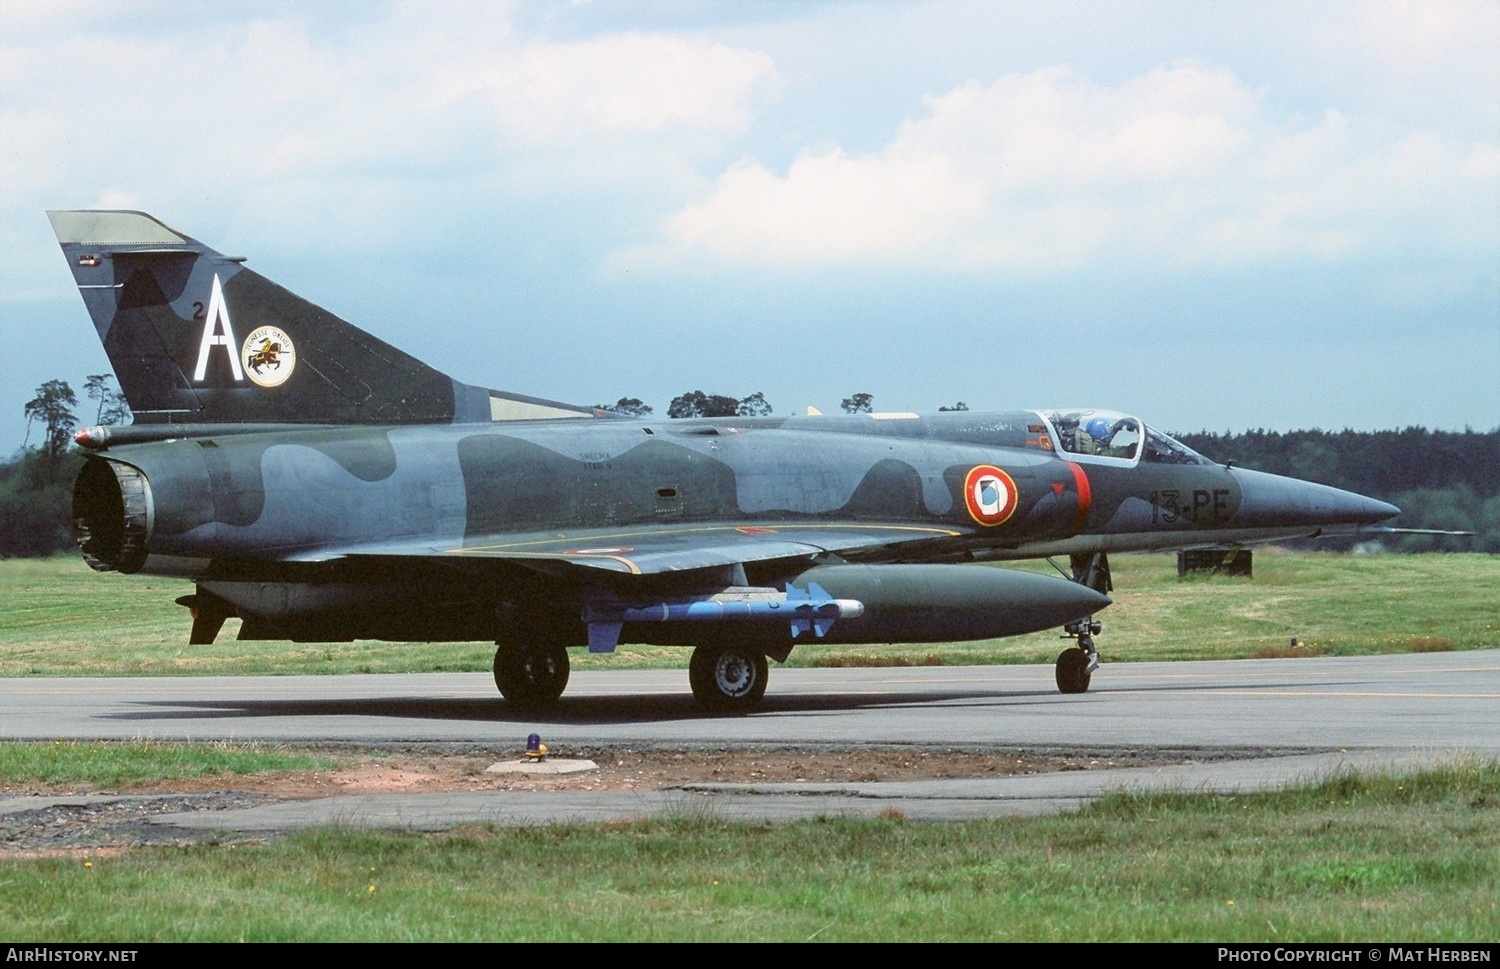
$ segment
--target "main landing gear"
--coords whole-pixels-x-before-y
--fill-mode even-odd
[[[753,648],[731,645],[702,645],[695,648],[690,661],[689,679],[692,692],[699,704],[709,711],[721,713],[744,713],[758,705],[766,690],[769,669],[766,654]]]
[[[754,648],[732,645],[703,645],[694,649],[689,665],[689,679],[692,692],[699,705],[713,713],[744,714],[755,708],[763,698],[768,682],[769,666],[766,654]],[[544,643],[523,645],[501,644],[497,646],[493,667],[495,684],[506,700],[520,710],[536,711],[554,704],[561,696],[569,679],[570,665],[567,651],[562,645]]]
[[[502,644],[497,647],[493,667],[495,683],[505,699],[519,708],[527,710],[539,709],[552,704],[562,695],[569,677],[570,665],[566,649],[559,644],[519,645]]]
[[[1093,639],[1101,630],[1103,624],[1089,616],[1064,625],[1064,633],[1078,641],[1076,647],[1064,650],[1057,659],[1055,674],[1058,690],[1065,694],[1085,693],[1090,685],[1092,672],[1099,667],[1098,653]],[[1113,590],[1106,552],[1075,554],[1070,556],[1072,580],[1103,594]]]

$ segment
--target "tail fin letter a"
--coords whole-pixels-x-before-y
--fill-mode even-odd
[[[210,351],[214,345],[226,347],[234,381],[240,381],[244,378],[238,346],[228,314],[225,308],[220,277],[215,274],[197,362],[193,377],[195,384],[205,380]]]

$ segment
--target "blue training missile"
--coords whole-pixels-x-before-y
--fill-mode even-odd
[[[702,596],[629,602],[621,601],[611,593],[596,591],[586,598],[581,618],[588,625],[589,652],[612,652],[618,644],[623,624],[629,622],[727,621],[732,620],[779,620],[788,622],[791,638],[810,631],[821,639],[839,618],[862,616],[865,606],[858,600],[832,598],[817,582],[809,581],[805,590],[789,582],[784,592],[769,588],[730,587],[720,592]]]

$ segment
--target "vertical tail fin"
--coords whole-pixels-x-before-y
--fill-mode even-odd
[[[49,211],[49,217],[137,423],[337,423],[370,424],[486,422],[507,419],[592,416],[591,409],[489,390],[459,382],[244,267],[242,259],[225,256],[140,211]]]

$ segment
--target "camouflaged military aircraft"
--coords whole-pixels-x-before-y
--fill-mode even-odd
[[[83,555],[94,569],[192,579],[190,643],[212,643],[228,618],[239,619],[239,639],[495,642],[494,680],[508,703],[538,709],[559,699],[569,676],[569,647],[608,654],[621,642],[693,645],[688,680],[699,704],[713,711],[746,712],[762,701],[770,658],[784,662],[794,645],[955,641],[1008,636],[1059,627],[1074,640],[1055,664],[1060,691],[1085,692],[1098,665],[1096,613],[1110,603],[1109,553],[1245,543],[1357,531],[1399,513],[1392,505],[1330,487],[1217,464],[1130,415],[1093,409],[646,420],[460,383],[144,213],[127,211],[55,211],[48,215],[133,413],[132,425],[83,429],[76,438],[88,456],[75,484],[74,513]],[[974,563],[1064,556],[1070,568],[1059,577]]]

